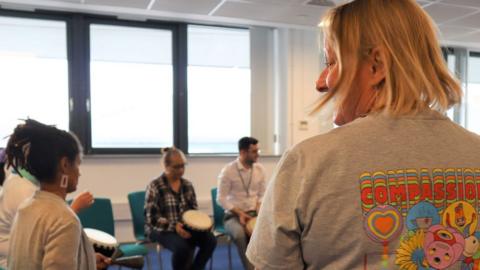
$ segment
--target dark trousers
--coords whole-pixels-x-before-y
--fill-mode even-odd
[[[197,233],[199,232],[192,233],[192,237],[188,239],[184,239],[174,232],[154,232],[150,236],[150,240],[159,242],[164,247],[171,251],[172,251],[172,266],[174,270],[199,270],[203,269],[210,258],[216,246],[216,239],[211,232],[207,232]],[[195,247],[198,247],[199,249],[194,259]]]

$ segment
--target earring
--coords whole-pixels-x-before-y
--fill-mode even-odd
[[[68,180],[68,175],[64,175],[66,174],[62,175],[60,186],[62,188],[67,188],[69,179]]]

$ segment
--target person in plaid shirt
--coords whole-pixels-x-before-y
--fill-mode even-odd
[[[163,154],[163,163],[165,168],[165,172],[151,182],[147,187],[146,192],[144,213],[145,215],[145,234],[150,240],[159,242],[163,246],[172,252],[172,265],[173,269],[203,269],[211,256],[216,246],[216,239],[211,232],[204,232],[192,234],[183,227],[181,217],[184,211],[198,208],[195,192],[192,183],[182,177],[185,171],[186,157],[180,149],[174,147],[164,149]],[[194,259],[195,247],[200,248]]]

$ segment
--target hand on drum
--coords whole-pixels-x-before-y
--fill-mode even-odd
[[[179,222],[176,224],[176,228],[175,228],[177,233],[183,238],[187,239],[191,238],[191,234],[183,228],[183,224]]]
[[[93,194],[88,191],[84,191],[77,195],[72,202],[71,206],[72,210],[76,213],[78,213],[83,209],[90,207],[93,204],[94,200]]]
[[[100,253],[95,253],[96,259],[96,266],[97,270],[100,270],[105,269],[111,264],[112,260],[109,258]]]
[[[241,225],[245,226],[252,217],[246,213],[244,212],[243,212],[237,217],[239,217],[239,221]]]

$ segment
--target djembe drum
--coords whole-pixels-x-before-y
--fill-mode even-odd
[[[118,247],[118,243],[116,239],[111,235],[105,232],[98,230],[90,228],[84,228],[84,230],[91,243],[92,243],[95,251],[104,255],[107,257],[112,257],[112,256]]]
[[[213,225],[213,222],[211,218],[206,214],[200,211],[196,210],[186,210],[182,215],[182,219],[184,226],[184,228],[193,234],[205,232],[210,231]]]
[[[123,254],[118,247],[119,246],[117,240],[111,235],[102,231],[90,228],[84,228],[85,233],[89,239],[93,246],[96,253],[100,253],[107,257],[110,257],[112,260],[112,264],[129,267],[136,269],[142,269],[144,264],[144,260],[143,256],[136,256],[120,257],[124,255]]]

